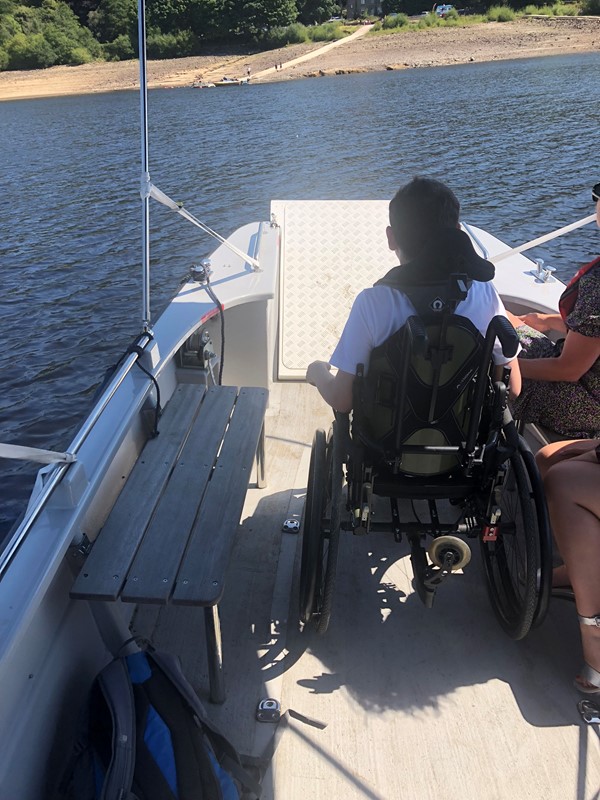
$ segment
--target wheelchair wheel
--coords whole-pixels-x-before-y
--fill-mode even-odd
[[[333,599],[340,528],[340,507],[342,488],[342,462],[335,423],[326,441],[324,431],[318,429],[314,436],[310,463],[303,533],[300,584],[300,618],[303,623],[315,622],[318,633],[325,633],[329,624]]]
[[[532,492],[537,520],[537,529],[539,537],[537,544],[538,553],[537,602],[533,620],[532,627],[537,627],[545,618],[548,608],[551,594],[552,572],[552,536],[543,484],[532,452],[524,439],[520,436],[520,450],[527,473]]]
[[[324,430],[318,429],[314,434],[311,452],[304,517],[302,544],[300,583],[300,620],[304,623],[308,623],[312,618],[313,614],[318,576],[318,568],[321,533],[321,523],[325,498],[325,488],[327,473],[326,438]]]
[[[540,580],[540,538],[538,528],[538,515],[527,468],[521,452],[517,450],[504,465],[505,472],[502,484],[495,487],[495,503],[502,509],[496,541],[481,541],[484,565],[491,602],[501,625],[508,635],[515,640],[524,638],[532,627],[538,608]]]

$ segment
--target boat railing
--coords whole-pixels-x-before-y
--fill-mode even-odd
[[[596,220],[596,214],[594,213],[574,222],[536,238],[516,247],[509,249],[493,256],[490,260],[495,264],[510,257],[545,243],[586,225]]]
[[[55,464],[45,476],[45,482],[40,492],[33,497],[22,521],[15,531],[0,556],[0,580],[8,568],[21,545],[55,490],[76,458],[67,461]],[[143,333],[136,343],[140,349],[130,353],[109,382],[93,409],[76,435],[66,453],[75,457],[92,431],[116,392],[138,361],[141,350],[152,341],[152,335]]]

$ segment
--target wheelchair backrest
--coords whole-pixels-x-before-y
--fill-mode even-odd
[[[492,349],[496,334],[493,330],[484,338],[470,320],[454,313],[457,303],[466,297],[470,284],[465,275],[453,275],[443,284],[432,284],[414,291],[404,290],[419,313],[411,318],[384,343],[372,351],[367,374],[359,366],[354,386],[353,439],[361,443],[374,461],[382,461],[392,466],[395,473],[423,476],[443,475],[465,467],[465,462],[485,440],[489,431],[484,412],[489,404],[492,386]]]

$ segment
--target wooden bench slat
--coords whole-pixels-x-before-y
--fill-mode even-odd
[[[129,572],[121,597],[125,602],[146,602],[166,604],[169,600],[180,563],[195,519],[215,463],[216,457],[236,399],[237,391],[235,387],[224,387],[216,386],[209,389],[167,486],[161,498]]]
[[[72,598],[116,600],[121,590],[129,568],[154,509],[154,503],[148,503],[145,498],[158,496],[162,493],[181,448],[181,444],[197,412],[206,389],[203,385],[179,385],[166,407],[159,425],[160,434],[147,442],[93,547],[70,593]]]
[[[190,537],[190,542],[177,576],[176,584],[172,599],[174,603],[190,605],[213,605],[219,602],[224,588],[224,579],[245,499],[251,470],[263,427],[268,395],[267,390],[247,387],[240,390],[229,427],[226,434],[218,461],[206,491],[200,511]]]

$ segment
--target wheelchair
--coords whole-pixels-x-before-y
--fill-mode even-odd
[[[323,633],[329,628],[341,531],[364,536],[373,531],[388,531],[399,543],[405,536],[410,548],[414,588],[425,605],[431,608],[438,588],[446,579],[469,564],[473,548],[479,547],[490,601],[501,627],[513,640],[521,639],[545,617],[550,596],[552,543],[543,487],[532,452],[517,429],[507,405],[509,369],[498,379],[492,352],[497,338],[507,359],[513,358],[518,348],[517,334],[504,316],[494,316],[484,338],[469,320],[453,313],[471,285],[466,275],[454,274],[446,282],[406,291],[417,311],[402,328],[371,353],[368,372],[359,363],[354,384],[353,410],[350,415],[336,413],[330,433],[317,429],[312,444],[302,536],[299,615],[301,624]],[[402,521],[400,512],[412,507],[414,521]],[[389,500],[389,519],[380,519],[380,507]],[[416,501],[429,513],[416,515]]]

